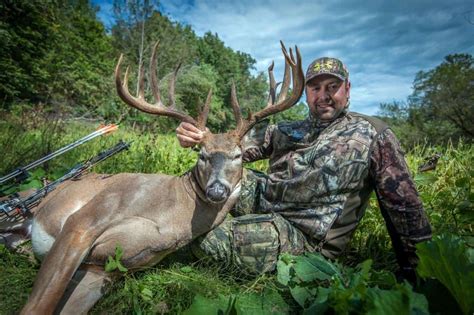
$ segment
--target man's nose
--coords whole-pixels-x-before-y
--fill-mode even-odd
[[[323,100],[328,100],[330,99],[330,95],[327,89],[323,88],[321,88],[317,95],[318,99]]]

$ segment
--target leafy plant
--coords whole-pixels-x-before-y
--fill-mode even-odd
[[[207,298],[201,295],[196,295],[191,306],[183,313],[184,315],[201,314],[226,314],[245,315],[276,314],[287,314],[289,310],[289,307],[279,294],[275,291],[267,290],[261,294],[257,293],[245,293],[237,295],[232,295],[228,296],[220,295],[216,298]]]
[[[331,310],[338,314],[360,313],[377,314],[399,313],[404,314],[412,313],[423,314],[428,314],[428,304],[424,296],[414,292],[408,283],[397,284],[394,275],[388,272],[372,274],[371,267],[372,263],[370,259],[360,263],[356,268],[344,267],[337,263],[331,262],[323,257],[318,253],[308,253],[300,256],[294,256],[287,254],[282,255],[278,263],[278,281],[289,288],[292,296],[304,310],[303,314],[321,314]],[[381,278],[389,281],[383,284],[384,288],[379,287]]]
[[[118,244],[116,244],[115,253],[115,257],[108,256],[108,259],[105,265],[105,271],[107,272],[111,272],[117,269],[121,272],[127,272],[128,270],[127,268],[123,266],[120,260],[123,255],[123,251],[122,247]]]
[[[424,278],[436,278],[449,290],[458,303],[464,314],[471,314],[474,310],[474,249],[467,247],[466,243],[459,237],[451,235],[440,235],[434,237],[432,241],[417,244],[417,253],[420,260],[417,269],[418,274]]]

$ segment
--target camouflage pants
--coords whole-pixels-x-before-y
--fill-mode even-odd
[[[229,217],[219,226],[194,242],[192,246],[193,252],[199,257],[211,257],[228,265],[234,266],[251,273],[261,273],[274,270],[280,253],[286,252],[297,255],[309,248],[308,242],[302,232],[297,229],[288,221],[278,214],[274,213],[258,213],[258,195],[261,190],[261,181],[263,174],[245,169],[243,178],[240,198],[232,213],[234,217]]]

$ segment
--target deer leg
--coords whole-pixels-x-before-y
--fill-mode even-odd
[[[87,224],[87,227],[82,226],[76,221],[67,220],[64,228],[54,243],[51,249],[44,259],[35,281],[32,292],[26,305],[22,310],[21,314],[52,314],[65,291],[68,285],[70,280],[88,253],[94,241],[108,226],[101,225]]]
[[[87,314],[88,312],[103,295],[107,291],[108,286],[119,276],[105,272],[103,266],[87,265],[82,265],[76,272],[73,278],[70,282],[55,312],[57,314],[65,315],[70,314]]]

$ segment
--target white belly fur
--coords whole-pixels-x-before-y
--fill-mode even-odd
[[[35,220],[33,220],[32,229],[32,241],[33,251],[36,257],[42,260],[51,248],[55,240],[55,238],[48,234],[39,223]]]

